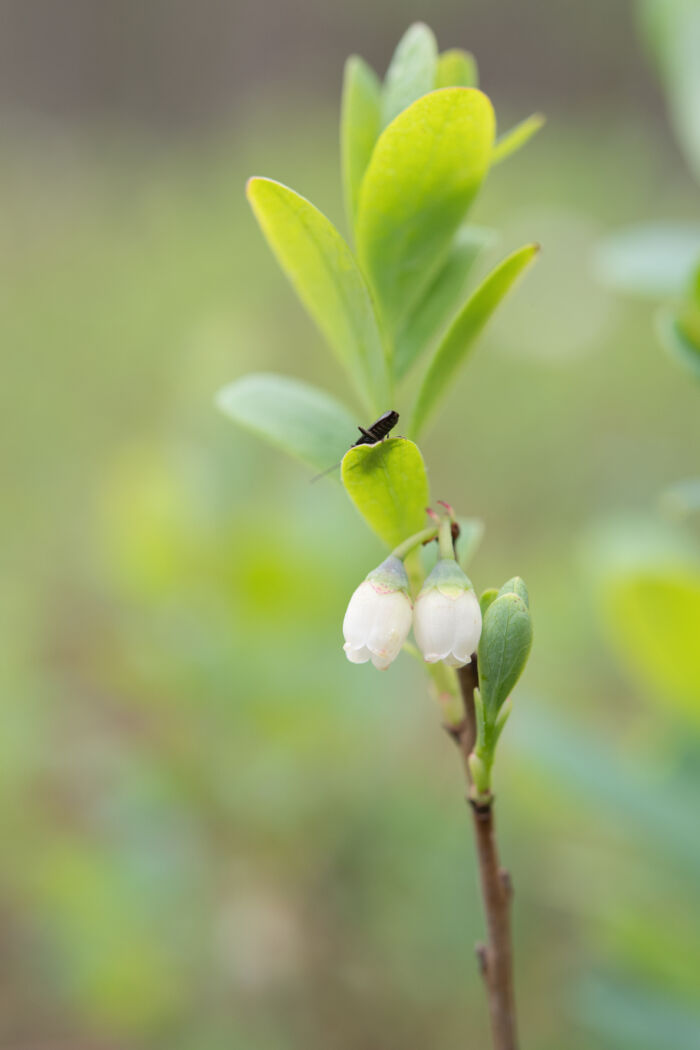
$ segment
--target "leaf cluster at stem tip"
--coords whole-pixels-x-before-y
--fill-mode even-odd
[[[492,232],[467,222],[468,212],[491,167],[521,148],[543,123],[539,115],[532,116],[498,139],[492,103],[478,87],[478,69],[471,53],[455,48],[440,53],[433,32],[421,22],[410,27],[396,48],[383,82],[361,58],[352,55],[345,66],[341,119],[341,158],[349,240],[312,203],[287,186],[268,178],[252,177],[247,186],[248,200],[267,242],[350,383],[365,423],[401,403],[403,381],[425,360],[412,408],[401,413],[407,436],[417,439],[433,416],[479,334],[515,282],[536,257],[538,246],[530,243],[506,256],[470,293],[464,294],[476,260],[493,239]],[[340,457],[351,442],[357,411],[306,383],[265,373],[238,379],[218,394],[218,405],[231,418],[320,472]]]

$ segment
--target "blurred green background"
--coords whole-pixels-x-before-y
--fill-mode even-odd
[[[337,484],[308,485],[308,473],[234,428],[212,406],[217,388],[248,370],[277,370],[343,393],[341,378],[275,264],[244,203],[243,180],[254,172],[284,180],[341,222],[337,126],[342,61],[356,50],[382,71],[409,21],[426,17],[443,46],[473,49],[503,128],[539,108],[549,124],[527,149],[492,174],[472,216],[500,234],[491,261],[529,238],[543,242],[542,258],[487,332],[425,445],[434,495],[484,519],[487,533],[471,573],[479,589],[521,573],[530,589],[537,640],[502,747],[496,785],[503,855],[515,877],[517,982],[524,1046],[539,1050],[700,1046],[700,952],[698,798],[700,619],[691,593],[683,623],[688,672],[668,682],[666,655],[647,662],[657,640],[634,591],[658,608],[661,633],[676,614],[667,587],[699,580],[697,532],[657,514],[659,492],[698,470],[698,389],[657,347],[649,302],[620,298],[596,283],[592,259],[605,232],[648,219],[698,221],[698,192],[667,125],[662,93],[643,57],[632,3],[498,0],[356,3],[91,0],[2,0],[0,46],[0,287],[2,520],[0,794],[0,1046],[5,1050],[333,1050],[485,1047],[486,1010],[472,952],[483,925],[459,765],[410,661],[402,659],[384,675],[346,663],[340,625],[349,594],[382,553]],[[609,575],[633,558],[668,575],[615,591]]]

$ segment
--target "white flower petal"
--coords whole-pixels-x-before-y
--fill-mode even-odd
[[[419,648],[428,662],[435,662],[435,658],[442,659],[451,652],[455,636],[456,627],[454,614],[455,600],[447,597],[436,589],[432,588],[418,596],[415,607],[414,626],[414,634]]]
[[[482,618],[478,599],[473,591],[467,590],[461,595],[456,604],[456,625],[455,640],[452,652],[463,663],[469,662],[472,653],[476,651],[481,634],[482,624]]]
[[[343,633],[346,641],[355,647],[361,647],[365,645],[373,626],[377,610],[377,592],[370,582],[366,580],[355,590],[350,600],[343,622]]]
[[[395,591],[381,596],[381,601],[378,613],[366,643],[371,652],[379,658],[388,657],[390,662],[395,659],[402,647],[410,630],[412,619],[412,608],[410,600],[407,595],[400,591]]]
[[[366,663],[371,657],[370,651],[365,647],[354,648],[349,643],[345,643],[343,648],[349,661],[356,664]]]

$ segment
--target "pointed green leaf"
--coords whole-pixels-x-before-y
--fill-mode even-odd
[[[429,502],[429,489],[425,465],[420,451],[414,443],[403,438],[387,439],[375,445],[363,445],[352,448],[345,454],[342,464],[342,481],[352,501],[369,526],[391,549],[405,539],[424,528],[426,520],[425,512]]]
[[[351,378],[363,401],[374,411],[384,411],[389,400],[386,361],[369,293],[350,249],[330,221],[308,201],[284,185],[264,178],[256,177],[249,180],[247,191],[252,208],[267,240],[301,299]]]
[[[374,71],[359,56],[352,56],[346,61],[344,77],[341,118],[341,154],[346,211],[349,227],[353,230],[357,209],[361,183],[380,130],[381,116],[381,85]]]
[[[458,231],[446,262],[429,288],[398,334],[395,349],[395,370],[397,379],[402,379],[420,355],[442,331],[452,318],[463,296],[465,286],[470,270],[481,251],[492,243],[495,237],[492,231],[481,227],[465,226]]]
[[[435,88],[459,86],[476,88],[479,84],[478,69],[474,56],[469,52],[459,49],[450,49],[440,54],[438,59]]]
[[[513,577],[504,584],[497,593],[499,597],[503,595],[513,593],[520,597],[526,606],[529,607],[529,596],[527,588],[521,577]]]
[[[449,88],[435,91],[417,100],[397,117],[379,137],[362,184],[356,229],[358,254],[365,273],[369,278],[388,334],[395,334],[447,259],[451,243],[489,167],[494,133],[494,112],[489,99],[475,88]]]
[[[501,301],[523,271],[535,258],[539,249],[539,245],[531,244],[523,247],[510,255],[492,271],[468,300],[439,345],[432,360],[418,395],[411,428],[412,435],[417,436],[436,407],[448,384],[478,335]]]
[[[398,44],[391,61],[385,78],[382,101],[382,127],[388,125],[398,114],[423,95],[433,90],[435,85],[437,62],[437,45],[434,35],[427,25],[415,22],[406,32]]]
[[[489,605],[483,617],[483,627],[478,649],[479,684],[487,721],[493,725],[498,711],[507,699],[522,673],[528,658],[532,641],[532,625],[528,607],[518,594],[511,592],[499,596]]]
[[[325,470],[341,459],[350,444],[356,437],[356,422],[347,408],[322,390],[288,377],[271,373],[256,373],[247,375],[224,387],[217,395],[217,406],[228,416],[243,427],[311,467],[318,472]]]
[[[541,114],[535,113],[519,123],[499,137],[495,144],[492,159],[492,165],[497,165],[525,145],[543,126],[546,118]]]

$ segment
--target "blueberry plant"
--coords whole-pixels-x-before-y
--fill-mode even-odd
[[[264,373],[240,377],[217,395],[220,408],[231,418],[320,473],[340,458],[340,479],[353,505],[387,548],[387,558],[362,581],[350,599],[343,624],[346,658],[385,671],[404,649],[418,657],[439,704],[443,724],[462,755],[475,834],[488,937],[477,952],[488,995],[494,1048],[510,1050],[517,1046],[510,925],[511,882],[499,861],[494,829],[493,768],[497,744],[511,709],[511,694],[525,666],[531,646],[532,629],[527,588],[519,577],[477,595],[465,569],[480,528],[476,520],[462,518],[447,501],[431,502],[426,465],[418,443],[488,319],[538,253],[537,244],[526,244],[505,257],[477,286],[467,291],[474,263],[487,242],[489,232],[466,221],[469,210],[490,169],[523,146],[543,122],[536,114],[497,138],[493,105],[479,88],[474,56],[458,48],[439,53],[434,35],[426,25],[411,26],[396,49],[383,82],[360,57],[350,57],[345,68],[341,123],[342,172],[350,243],[316,207],[292,189],[268,178],[252,177],[247,186],[248,201],[271,248],[345,374],[355,403],[345,404],[320,389],[289,377]],[[399,410],[404,437],[379,436],[383,429],[370,421]],[[357,423],[363,423],[361,441],[353,444]],[[416,395],[408,400],[408,378]],[[412,627],[416,646],[407,640]]]

